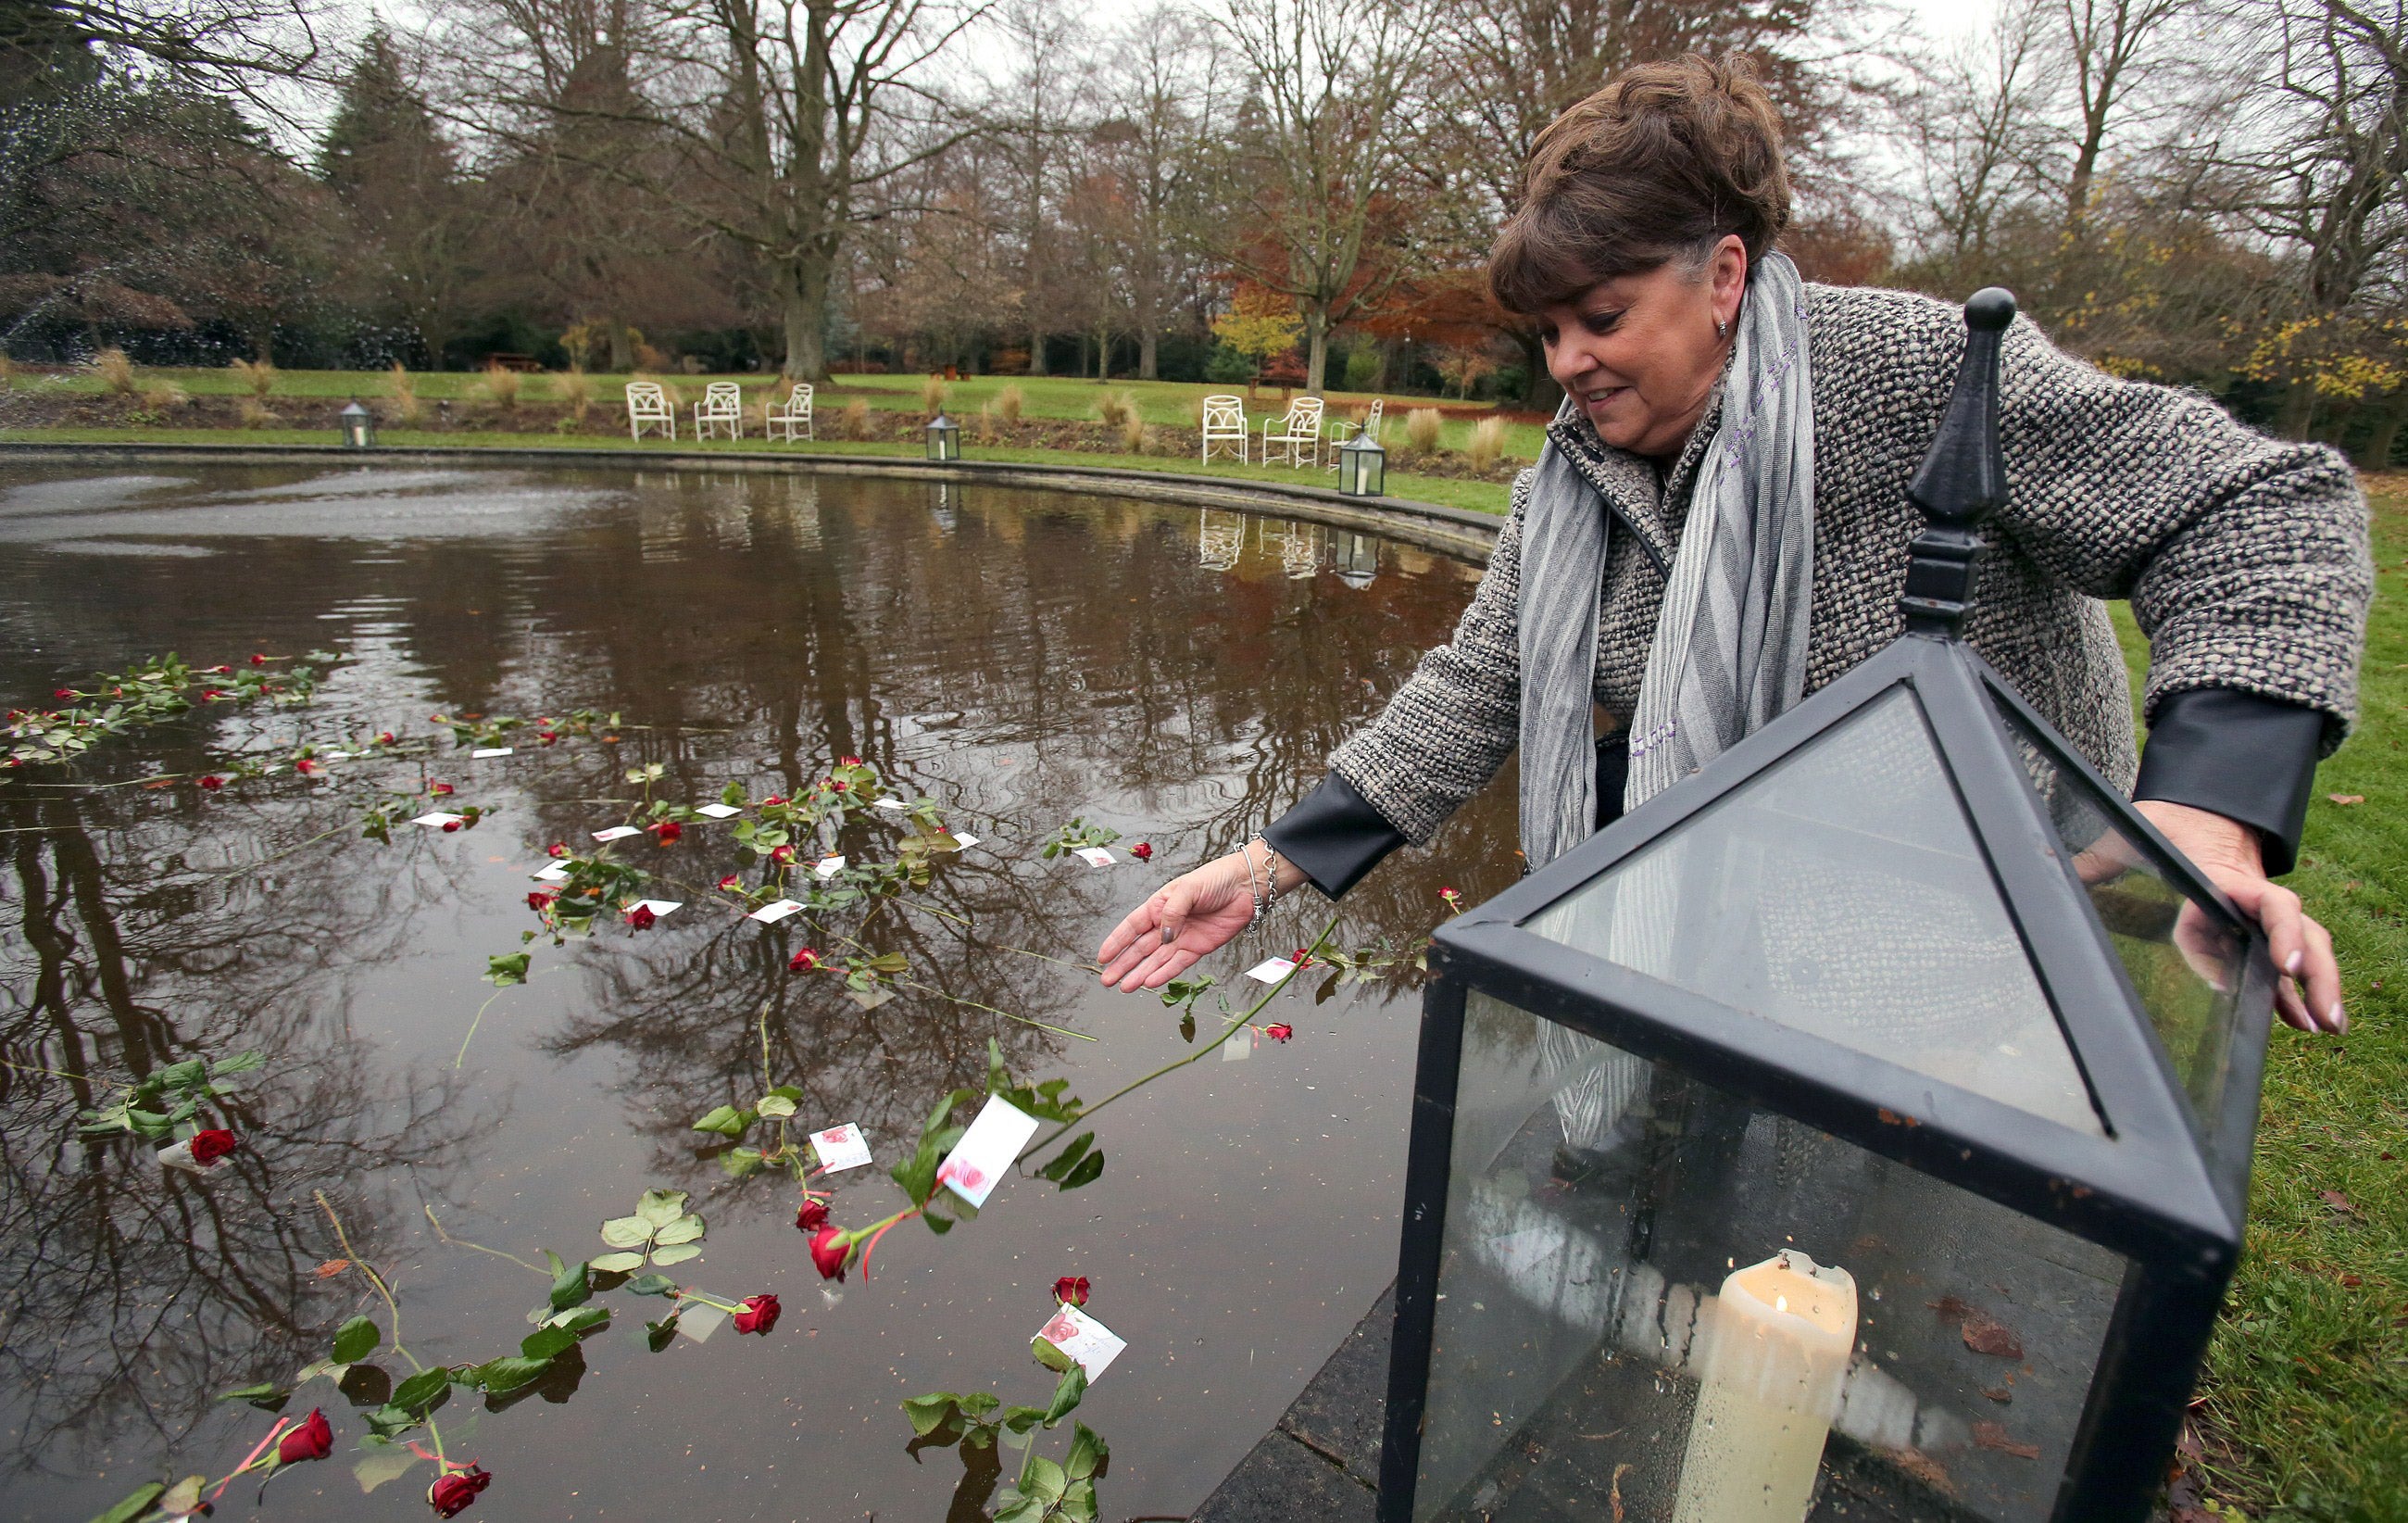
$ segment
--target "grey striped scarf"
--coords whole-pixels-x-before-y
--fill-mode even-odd
[[[1803,693],[1812,582],[1813,428],[1803,283],[1789,259],[1771,253],[1755,266],[1741,309],[1719,427],[1704,455],[1628,730],[1631,764],[1625,803],[1633,808],[1794,705]],[[1526,860],[1536,869],[1594,832],[1597,814],[1593,704],[1600,599],[1611,523],[1596,490],[1552,441],[1543,449],[1526,510],[1519,595],[1521,831]],[[1570,397],[1560,417],[1578,416]]]

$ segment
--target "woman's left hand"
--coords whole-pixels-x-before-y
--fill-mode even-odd
[[[2276,1006],[2285,1022],[2304,1032],[2345,1033],[2349,1022],[2342,1002],[2340,972],[2329,932],[2304,912],[2300,896],[2265,877],[2258,839],[2251,828],[2207,811],[2162,800],[2139,800],[2134,806],[2245,914],[2255,919],[2266,935],[2272,960],[2282,974],[2276,984]]]

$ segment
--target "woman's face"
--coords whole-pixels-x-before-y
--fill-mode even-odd
[[[1727,334],[1743,296],[1747,266],[1745,247],[1736,236],[1725,236],[1699,270],[1679,257],[1645,273],[1619,277],[1593,286],[1574,300],[1551,306],[1539,315],[1550,375],[1577,401],[1605,443],[1642,455],[1667,457],[1681,449],[1704,411],[1722,371],[1729,342]]]

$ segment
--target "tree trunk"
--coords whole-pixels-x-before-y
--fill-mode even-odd
[[[807,252],[788,263],[781,287],[781,311],[786,349],[782,376],[789,381],[820,381],[825,380],[824,324],[827,292],[827,269]]]
[[[1326,307],[1315,305],[1307,308],[1305,314],[1307,339],[1307,374],[1304,390],[1310,395],[1321,395],[1324,388],[1328,352],[1328,326]]]
[[[634,369],[635,361],[631,330],[627,324],[613,317],[606,323],[609,345],[609,366],[613,373],[628,373]],[[432,357],[437,368],[441,365],[441,356],[438,352]]]
[[[1140,330],[1139,379],[1145,381],[1158,381],[1158,356],[1159,332],[1151,323]]]
[[[1029,360],[1026,372],[1030,377],[1043,377],[1049,374],[1045,355],[1045,335],[1032,328],[1029,343]]]
[[[1527,374],[1521,402],[1529,409],[1553,413],[1559,408],[1564,394],[1547,367],[1543,343],[1534,332],[1518,329],[1513,336],[1523,353]]]
[[[2403,423],[2408,421],[2408,391],[2392,394],[2377,416],[2372,432],[2355,462],[2362,470],[2378,471],[2388,469],[2394,445]]]
[[[2275,431],[2280,437],[2295,439],[2305,439],[2315,409],[2315,395],[2312,386],[2302,381],[2293,381],[2288,388],[2277,415]]]

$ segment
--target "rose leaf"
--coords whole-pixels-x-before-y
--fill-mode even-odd
[[[658,1247],[652,1255],[652,1263],[664,1267],[682,1262],[699,1256],[703,1249],[693,1243]]]
[[[381,1335],[379,1327],[366,1316],[354,1316],[337,1329],[332,1350],[333,1363],[348,1364],[356,1362],[379,1346]]]
[[[618,1252],[602,1255],[590,1261],[593,1269],[602,1272],[629,1273],[642,1268],[646,1257],[641,1252]]]
[[[639,1248],[651,1241],[655,1224],[641,1216],[628,1216],[608,1220],[601,1225],[600,1235],[607,1243],[617,1248]]]

